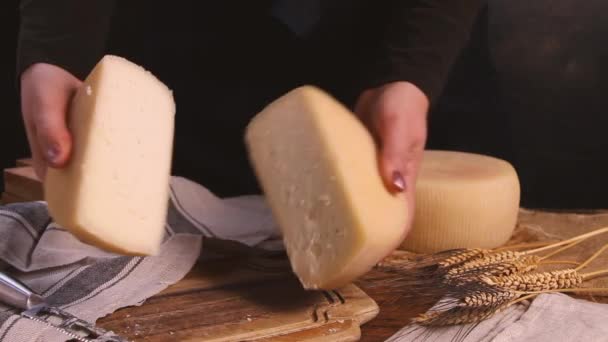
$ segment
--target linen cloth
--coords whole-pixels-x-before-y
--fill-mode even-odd
[[[83,243],[51,220],[45,202],[28,202],[0,206],[0,259],[3,272],[18,279],[46,298],[50,304],[57,306],[82,319],[92,322],[123,307],[137,305],[183,278],[200,258],[211,258],[216,256],[204,253],[203,241],[209,239],[239,241],[245,247],[256,247],[263,251],[281,251],[282,246],[270,212],[260,196],[244,196],[225,199],[220,199],[203,187],[184,178],[173,177],[170,184],[171,194],[163,243],[159,255],[146,257],[135,257],[112,254]],[[16,309],[0,304],[0,341],[14,342],[37,341],[66,341],[68,337],[47,325],[19,317]]]

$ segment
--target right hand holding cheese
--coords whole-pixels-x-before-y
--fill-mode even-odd
[[[427,132],[427,114],[429,106],[429,101],[425,94],[413,84],[406,82],[393,82],[377,88],[367,90],[362,93],[356,105],[355,111],[378,141],[380,150],[379,170],[386,186],[391,191],[405,191],[407,200],[408,212],[413,213],[415,209],[415,194],[416,180],[426,142]],[[413,215],[410,215],[410,220],[404,229],[408,232],[412,223]]]
[[[23,119],[36,173],[41,180],[45,178],[47,166],[58,168],[64,166],[69,159],[71,151],[71,136],[66,125],[66,117],[71,99],[82,82],[65,70],[57,66],[43,63],[38,63],[29,67],[21,76],[21,103]]]

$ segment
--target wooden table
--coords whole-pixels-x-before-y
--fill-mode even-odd
[[[376,318],[361,327],[362,333],[361,341],[370,342],[384,341],[409,323],[410,319],[419,313],[423,312],[428,308],[413,307],[399,297],[404,294],[396,288],[383,285],[384,280],[394,280],[394,275],[387,274],[379,270],[373,270],[356,283],[362,289],[377,302],[380,308],[380,313]]]
[[[388,281],[394,279],[395,275],[384,272],[381,268],[376,268],[355,283],[366,293],[375,300],[380,309],[379,315],[374,319],[361,327],[361,341],[368,342],[385,340],[409,323],[410,318],[424,311],[428,308],[418,307],[412,307],[411,303],[407,303],[401,298],[405,294],[398,287],[388,286]],[[10,202],[37,200],[41,199],[41,184],[36,180],[28,160],[20,160],[17,164],[21,167],[5,171],[5,179],[10,183],[5,188],[4,200]],[[526,241],[533,240],[533,236],[514,236],[515,241]],[[548,217],[547,225],[555,225],[557,221],[562,221],[559,217]],[[278,280],[269,279],[265,280],[270,286]],[[582,222],[580,217],[574,217],[575,221]],[[589,224],[600,224],[590,219]],[[608,222],[608,215],[602,219],[602,221]],[[603,297],[608,303],[608,297]]]

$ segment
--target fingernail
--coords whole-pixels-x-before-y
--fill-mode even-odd
[[[405,181],[402,175],[399,171],[394,171],[392,175],[392,177],[393,185],[400,191],[405,191],[406,186]]]
[[[55,161],[58,157],[60,153],[58,146],[54,145],[52,145],[47,151],[47,157],[49,160],[50,161]]]

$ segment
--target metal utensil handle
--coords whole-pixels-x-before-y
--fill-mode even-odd
[[[38,305],[46,303],[42,297],[35,293],[24,284],[0,271],[0,301],[14,307],[19,308],[24,310],[28,310]]]
[[[125,342],[125,339],[111,332],[101,328],[97,327],[93,324],[77,318],[71,314],[56,307],[51,307],[46,304],[44,298],[34,292],[26,285],[14,278],[4,273],[0,272],[0,300],[4,303],[23,310],[20,316],[49,325],[73,338],[73,340],[85,342],[99,341],[100,342]]]
[[[90,342],[127,342],[126,339],[112,332],[96,326],[95,324],[85,321],[76,317],[70,313],[63,310],[57,307],[39,306],[23,312],[22,316],[48,325],[72,337],[75,341]]]

